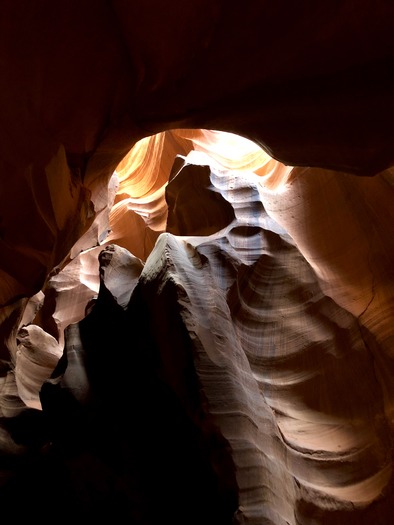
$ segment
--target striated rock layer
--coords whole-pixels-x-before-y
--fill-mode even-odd
[[[200,128],[229,131],[248,137],[285,164],[373,175],[393,165],[393,77],[394,45],[391,32],[394,8],[390,0],[356,2],[344,0],[332,5],[313,5],[305,0],[292,7],[286,2],[248,0],[244,10],[219,0],[173,1],[167,6],[157,1],[149,3],[95,0],[23,1],[3,0],[0,27],[0,59],[2,70],[0,97],[1,116],[0,173],[5,190],[0,193],[1,222],[0,305],[5,306],[39,292],[52,268],[62,263],[77,240],[87,231],[95,216],[103,213],[108,205],[107,185],[117,165],[138,140],[175,128]],[[7,331],[3,326],[0,335],[7,338]],[[133,226],[142,227],[134,216]],[[8,351],[2,346],[1,356]]]
[[[3,492],[11,502],[23,498],[32,505],[42,490],[56,506],[67,500],[66,516],[126,520],[143,525],[169,519],[174,523],[305,525],[317,524],[389,525],[393,502],[390,355],[390,318],[383,318],[376,326],[374,301],[360,310],[352,299],[350,281],[345,273],[337,272],[337,281],[325,279],[324,266],[316,264],[316,246],[308,236],[311,215],[304,223],[299,199],[301,172],[271,159],[243,141],[227,135],[189,133],[195,151],[176,157],[165,190],[168,206],[167,232],[160,230],[152,251],[142,259],[110,241],[81,254],[49,280],[43,296],[32,300],[19,333],[15,368],[2,387],[4,451],[22,466],[3,475]],[[339,185],[352,185],[354,192],[363,190],[365,182],[345,175],[333,185],[324,185],[327,205],[335,206]],[[360,240],[371,243],[384,236],[384,228],[377,236],[371,214]],[[340,236],[324,237],[324,246],[334,248]],[[193,197],[191,218],[183,194]],[[31,516],[31,508],[19,509],[19,518]],[[98,265],[81,266],[85,254]],[[323,172],[315,184],[323,184],[331,172]],[[373,180],[377,187],[388,182],[381,176]],[[39,475],[39,487],[31,487],[31,478]],[[227,138],[235,142],[229,150],[223,150]],[[378,278],[374,281],[375,294],[380,297]],[[359,278],[369,279],[359,264]],[[338,264],[344,260],[336,249]],[[62,487],[56,494],[51,484]],[[326,219],[319,206],[320,221]],[[386,288],[384,298],[392,296]]]
[[[393,502],[392,462],[394,413],[393,364],[393,110],[393,2],[344,0],[328,5],[250,0],[240,6],[220,0],[160,3],[93,0],[2,1],[0,23],[0,421],[0,494],[2,520],[47,522],[103,519],[146,525],[158,523],[288,525],[391,525]]]

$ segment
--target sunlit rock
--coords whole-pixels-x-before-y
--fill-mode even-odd
[[[151,525],[167,521],[179,525],[391,525],[393,504],[392,445],[394,427],[393,298],[393,67],[393,2],[292,3],[251,1],[241,5],[208,0],[164,3],[43,0],[39,2],[4,2],[0,24],[0,136],[0,497],[4,522],[103,521]]]
[[[16,358],[15,375],[19,394],[26,406],[33,408],[41,409],[41,404],[39,398],[39,392],[44,381],[50,377],[57,364],[59,359],[63,353],[63,349],[55,338],[51,336],[36,325],[30,325],[20,329],[18,335],[18,350]]]

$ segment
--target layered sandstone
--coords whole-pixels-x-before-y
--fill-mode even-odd
[[[393,43],[391,31],[394,12],[391,2],[343,2],[330,6],[249,1],[240,9],[218,2],[161,3],[45,1],[3,4],[0,25],[1,94],[0,191],[0,354],[0,487],[5,519],[53,521],[61,508],[64,521],[99,518],[148,525],[168,520],[175,524],[390,525],[393,502],[392,465],[393,409],[393,242],[392,237]]]

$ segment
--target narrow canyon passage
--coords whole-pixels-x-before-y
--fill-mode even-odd
[[[15,2],[4,0],[0,20],[0,178],[0,497],[3,519],[44,522],[103,519],[139,525],[151,525],[167,521],[181,525],[390,525],[393,503],[393,329],[394,291],[393,190],[393,4],[388,1],[358,3],[344,0],[329,6],[248,0],[241,7],[220,0],[182,3],[103,1]]]

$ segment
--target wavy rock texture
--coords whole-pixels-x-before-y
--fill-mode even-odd
[[[170,514],[173,523],[326,524],[389,524],[392,501],[392,448],[390,359],[381,329],[390,319],[375,328],[373,300],[360,310],[351,294],[352,288],[346,273],[337,271],[337,280],[324,279],[324,266],[316,264],[315,254],[322,250],[308,235],[311,216],[303,223],[300,190],[303,172],[274,161],[250,143],[227,134],[187,132],[195,150],[173,158],[173,168],[164,186],[168,204],[168,233],[160,232],[153,249],[143,260],[110,241],[79,255],[48,281],[44,299],[37,297],[19,333],[13,394],[13,375],[3,387],[14,407],[6,420],[4,443],[9,447],[39,445],[38,463],[44,488],[60,504],[47,485],[50,472],[69,501],[68,515],[125,519],[142,524],[157,523],[173,494],[178,494]],[[320,206],[307,208],[311,215],[316,208],[322,223],[333,223],[333,205],[338,206],[341,184],[362,192],[364,181],[347,175],[333,179],[328,171],[312,179],[318,188],[322,185],[330,215],[325,217]],[[16,499],[15,492],[32,502],[37,494],[23,489],[32,473],[28,468],[5,482],[4,494]],[[338,268],[345,259],[335,245],[341,238],[326,236],[323,246],[336,257]],[[377,242],[373,225],[366,221],[363,228],[365,243]],[[66,347],[60,360],[62,344],[34,323],[50,327],[56,319],[57,337]],[[381,177],[366,181],[379,187],[388,183]],[[98,264],[80,265],[85,256]],[[33,412],[16,404],[19,397]],[[192,207],[182,195],[192,196]]]
[[[328,5],[250,0],[241,7],[220,0],[180,2],[67,1],[14,2],[2,1],[0,25],[0,180],[0,502],[3,521],[112,521],[148,525],[169,521],[174,524],[333,525],[391,525],[393,503],[392,457],[393,419],[393,167],[393,4],[389,0],[358,2],[345,0]]]
[[[55,5],[48,0],[35,3],[23,1],[21,6],[5,0],[0,30],[3,73],[1,88],[2,138],[0,152],[2,177],[7,181],[7,192],[1,193],[1,209],[8,209],[2,220],[1,306],[38,292],[52,268],[60,263],[98,214],[107,206],[106,185],[116,167],[137,140],[174,128],[202,128],[236,132],[257,142],[274,157],[289,165],[320,167],[363,174],[375,174],[392,165],[393,115],[393,79],[391,75],[394,51],[391,29],[394,14],[392,1],[364,2],[362,6],[346,0],[331,6],[312,5],[305,1],[290,8],[287,3],[250,0],[244,10],[226,6],[220,0],[184,3],[177,0],[164,8],[161,3],[143,4],[86,0],[82,6],[75,0],[62,0]],[[9,201],[20,203],[18,210],[9,209]],[[177,23],[178,12],[183,11],[182,25]]]

